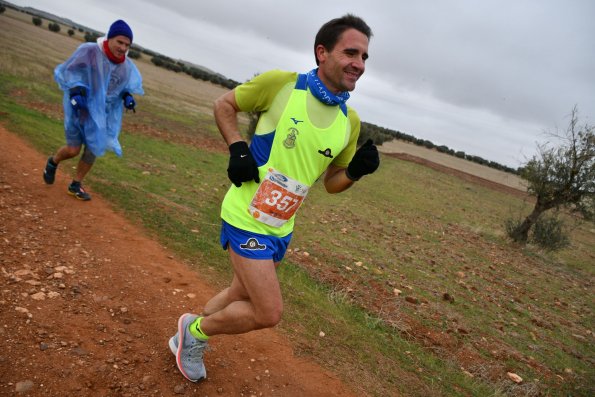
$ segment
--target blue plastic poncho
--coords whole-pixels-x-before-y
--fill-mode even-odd
[[[121,127],[123,106],[122,93],[127,92],[134,94],[144,94],[141,75],[134,63],[127,58],[124,62],[117,64],[110,61],[102,50],[104,38],[100,38],[97,43],[87,43],[80,45],[67,61],[57,66],[54,72],[54,78],[64,93],[63,101],[64,111],[64,122],[67,144],[76,145],[84,143],[95,156],[102,156],[107,149],[115,152],[118,156],[122,156],[122,149],[118,139]],[[75,87],[84,87],[86,92],[88,112],[83,110],[77,112],[71,107],[69,90]]]

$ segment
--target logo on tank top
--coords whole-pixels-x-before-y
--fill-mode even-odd
[[[295,148],[296,143],[297,135],[299,135],[299,130],[296,128],[293,127],[289,128],[287,136],[283,143],[284,146],[289,149]]]
[[[264,250],[266,249],[266,245],[262,244],[260,244],[258,240],[255,238],[249,238],[244,244],[240,244],[240,248],[248,250]]]
[[[328,148],[323,151],[324,150],[318,150],[318,153],[323,155],[324,156],[332,159],[334,157],[331,153],[331,149],[329,148]]]

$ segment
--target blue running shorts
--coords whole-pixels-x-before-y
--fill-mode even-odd
[[[292,233],[284,237],[278,237],[260,234],[247,231],[237,228],[222,220],[220,240],[223,249],[232,248],[234,252],[243,257],[259,260],[264,260],[271,259],[275,262],[280,262],[283,258],[292,237]]]

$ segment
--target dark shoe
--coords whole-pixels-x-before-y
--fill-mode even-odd
[[[46,184],[53,184],[55,179],[55,174],[57,169],[57,165],[53,163],[52,157],[50,156],[47,161],[44,171],[43,176],[43,178]]]
[[[91,196],[84,190],[80,182],[73,182],[69,185],[68,190],[68,194],[72,195],[78,199],[83,201],[87,201],[91,200]]]

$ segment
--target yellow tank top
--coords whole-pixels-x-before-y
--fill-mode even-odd
[[[295,86],[284,109],[274,132],[268,158],[265,163],[259,166],[260,183],[252,182],[245,183],[239,188],[232,185],[222,203],[221,217],[230,224],[241,229],[257,233],[283,237],[292,232],[297,208],[301,205],[300,194],[307,191],[324,172],[334,159],[349,143],[349,133],[346,108],[324,105],[321,111],[334,113],[334,117],[328,126],[320,127],[314,124],[308,112],[311,107],[307,106],[308,95],[305,75],[299,75]],[[263,212],[269,211],[278,217],[283,218],[290,215],[280,226],[262,222]],[[255,198],[260,198],[263,205],[258,207],[259,211],[250,210]],[[294,192],[288,185],[289,181],[293,181]]]

